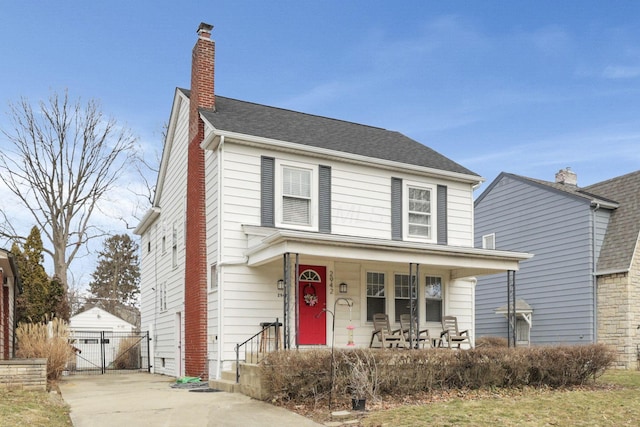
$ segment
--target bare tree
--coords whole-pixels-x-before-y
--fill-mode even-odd
[[[50,248],[45,247],[44,252],[52,256],[55,274],[63,284],[66,294],[68,268],[80,249],[91,239],[103,235],[89,222],[98,203],[113,186],[125,167],[130,164],[134,153],[135,139],[128,129],[118,126],[116,120],[104,117],[97,100],[89,100],[84,106],[79,100],[71,101],[66,90],[63,95],[52,93],[47,102],[41,101],[35,110],[24,97],[17,103],[10,103],[9,118],[13,129],[2,131],[13,145],[14,151],[0,151],[0,178],[7,187],[33,216],[43,234],[52,243]],[[0,230],[0,236],[17,240],[15,236],[8,236],[7,230]]]

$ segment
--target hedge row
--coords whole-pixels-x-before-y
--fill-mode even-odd
[[[594,379],[612,364],[616,354],[603,344],[592,345],[515,348],[484,347],[461,351],[439,349],[421,350],[381,350],[375,349],[335,350],[333,365],[335,374],[333,382],[334,397],[343,398],[347,396],[375,398],[462,388],[473,389],[496,387],[502,388],[527,386],[542,387],[558,387],[583,384]],[[317,402],[328,397],[331,383],[331,350],[285,351],[271,353],[261,365],[263,379],[272,401],[291,401],[303,403]]]

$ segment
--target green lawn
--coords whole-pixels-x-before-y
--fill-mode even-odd
[[[473,399],[465,398],[413,406],[404,406],[388,410],[372,412],[362,420],[362,425],[367,427],[388,426],[628,426],[640,426],[640,371],[610,371],[597,380],[598,387],[585,387],[570,391],[554,390],[550,391],[528,390],[511,393],[504,391],[497,393],[484,393],[481,398]]]
[[[32,391],[6,390],[0,388],[0,427],[28,426],[33,427],[67,427],[72,425],[70,419],[68,406],[56,395],[49,395],[49,393]]]

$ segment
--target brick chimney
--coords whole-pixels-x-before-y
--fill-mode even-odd
[[[577,186],[577,174],[572,171],[570,167],[567,167],[558,171],[555,176],[555,182],[561,184],[568,185]]]
[[[187,188],[185,270],[184,352],[185,358],[185,375],[190,376],[208,378],[207,341],[207,268],[205,180],[204,151],[199,147],[204,138],[204,124],[199,115],[199,109],[211,109],[215,108],[214,83],[214,69],[215,45],[210,37],[213,26],[202,22],[198,28],[198,38],[192,52],[192,65],[189,122],[189,141],[187,165]]]

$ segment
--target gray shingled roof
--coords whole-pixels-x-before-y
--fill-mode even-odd
[[[597,194],[606,194],[608,198],[614,199],[619,203],[619,207],[613,211],[610,220],[599,258],[597,267],[598,271],[623,270],[630,268],[632,260],[640,232],[640,170],[632,173],[588,186],[583,190]]]
[[[397,132],[369,126],[273,107],[237,100],[216,95],[216,110],[200,109],[201,113],[216,129],[300,144],[347,153],[404,163],[446,171],[476,176],[480,176],[430,148]],[[180,89],[188,97],[191,91]]]
[[[596,194],[594,194],[583,187],[583,188],[573,185],[553,182],[511,174],[505,174],[513,177],[517,177],[544,186],[549,187],[555,190],[570,194],[578,198],[584,199],[588,201],[603,204],[616,204],[616,201],[610,198],[606,198]]]

